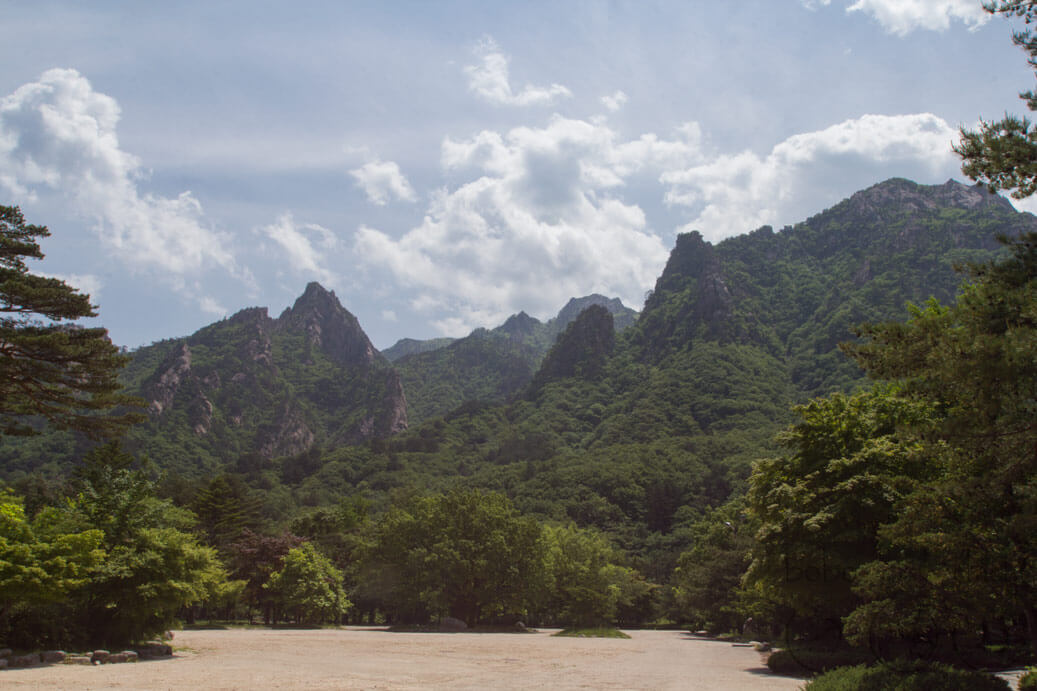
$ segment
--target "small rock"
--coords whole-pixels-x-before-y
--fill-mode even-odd
[[[5,669],[7,668],[9,663],[7,658],[0,658],[0,669]]]
[[[65,658],[64,663],[67,664],[90,665],[92,664],[92,657],[88,655],[70,655]]]
[[[106,664],[111,654],[108,650],[95,650],[91,656],[91,661],[95,664]]]
[[[450,632],[463,631],[468,628],[466,623],[459,619],[451,617],[445,617],[440,620],[439,631],[446,631]]]
[[[514,628],[518,631],[523,632],[527,631],[527,628],[524,623],[520,621],[515,623]]]
[[[771,644],[767,642],[755,642],[753,645],[754,649],[759,652],[767,652],[771,650]]]
[[[40,654],[43,663],[48,664],[60,663],[64,661],[67,655],[64,651],[58,650],[47,650],[49,651],[44,651]]]

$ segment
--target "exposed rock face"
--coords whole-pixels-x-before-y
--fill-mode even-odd
[[[192,432],[199,445],[168,444],[164,447],[182,453],[189,464],[209,453],[208,461],[234,462],[243,449],[265,458],[299,455],[318,444],[328,447],[393,434],[407,428],[407,410],[400,379],[389,363],[376,351],[354,316],[340,305],[335,295],[314,282],[277,320],[271,319],[266,308],[247,308],[186,338],[141,349],[128,369],[156,361],[152,349],[164,348],[161,364],[150,373],[134,373],[142,394],[150,402],[149,430],[139,438],[146,453],[148,441],[165,436],[182,440],[176,430],[186,427]]]
[[[320,348],[329,359],[341,365],[353,367],[371,367],[379,356],[376,350],[360,326],[356,317],[342,307],[334,293],[328,291],[315,282],[311,282],[292,307],[288,309],[278,318],[277,329],[303,330],[312,346]]]
[[[146,386],[144,394],[149,401],[149,412],[159,416],[170,407],[175,396],[191,369],[191,351],[186,341],[180,343],[169,355],[159,368],[152,384]]]
[[[309,449],[314,443],[315,435],[309,428],[299,410],[290,404],[286,404],[275,418],[275,424],[261,429],[257,439],[256,451],[261,457],[268,458],[297,455]]]

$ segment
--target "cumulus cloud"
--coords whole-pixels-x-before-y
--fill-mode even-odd
[[[667,186],[666,199],[668,203],[689,208],[696,217],[685,229],[700,230],[707,239],[715,240],[746,232],[762,225],[796,222],[855,191],[892,175],[924,180],[954,175],[959,167],[950,145],[957,139],[957,130],[937,116],[928,113],[898,116],[868,115],[840,123],[819,131],[795,135],[778,144],[764,157],[750,151],[719,155],[687,168],[664,173],[660,179]]]
[[[469,80],[469,89],[483,99],[495,105],[520,106],[542,105],[551,103],[558,98],[572,96],[569,89],[559,84],[552,84],[546,87],[527,84],[517,93],[513,90],[510,82],[508,58],[502,53],[495,41],[487,37],[482,40],[476,48],[475,53],[480,60],[479,64],[466,66],[464,70]]]
[[[30,203],[45,195],[63,200],[72,212],[91,220],[99,237],[116,255],[134,269],[157,269],[182,288],[184,275],[212,266],[219,266],[246,280],[248,275],[237,267],[223,235],[205,224],[201,204],[189,191],[172,198],[141,193],[137,186],[142,174],[139,159],[120,148],[116,130],[121,111],[113,98],[94,91],[89,81],[73,69],[53,69],[44,73],[39,81],[24,85],[0,101],[0,185],[16,198]]]
[[[631,176],[640,173],[657,177],[665,168],[692,163],[700,157],[696,127],[683,126],[668,140],[649,133],[633,140],[623,140],[604,123],[553,116],[545,127],[518,127],[506,132],[482,131],[465,140],[444,140],[441,159],[445,169],[468,177],[458,188],[437,191],[422,223],[399,238],[366,226],[357,231],[354,253],[373,266],[389,270],[397,279],[421,292],[411,308],[431,315],[442,334],[459,335],[474,327],[497,323],[521,309],[543,317],[550,316],[570,297],[596,292],[619,296],[629,304],[638,306],[645,290],[653,284],[669,253],[661,238],[648,227],[643,209],[623,201],[617,194]]]
[[[627,96],[623,91],[618,90],[613,93],[614,94],[603,96],[601,100],[606,109],[612,112],[619,110],[627,101]]]
[[[274,223],[260,228],[259,232],[274,242],[290,268],[296,272],[326,283],[334,283],[337,275],[324,265],[325,251],[333,249],[337,244],[336,236],[328,229],[316,224],[297,223],[291,213],[284,213]]]
[[[376,205],[384,206],[393,198],[410,202],[416,201],[417,197],[412,187],[395,162],[389,161],[381,161],[376,159],[350,171],[360,188],[364,190],[369,200]]]
[[[861,12],[875,18],[887,32],[903,37],[916,29],[934,30],[942,32],[949,28],[953,20],[960,21],[968,26],[970,30],[976,30],[991,18],[977,0],[856,0],[846,8],[846,12]],[[802,0],[802,4],[812,10],[819,5],[829,5],[832,0]]]

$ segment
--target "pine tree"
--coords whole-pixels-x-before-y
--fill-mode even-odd
[[[121,394],[117,374],[128,360],[110,340],[105,328],[84,328],[73,323],[80,318],[97,316],[87,294],[81,293],[61,280],[30,273],[25,259],[43,259],[37,239],[51,235],[46,227],[28,224],[17,207],[0,206],[0,435],[25,435],[37,433],[31,418],[42,418],[55,427],[80,431],[93,438],[113,436],[140,418],[138,414],[124,410],[116,414],[101,415],[118,407],[139,405],[136,399]]]

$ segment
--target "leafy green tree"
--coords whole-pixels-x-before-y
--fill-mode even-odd
[[[801,420],[788,428],[778,439],[791,451],[790,455],[758,462],[753,470],[747,500],[750,517],[760,524],[745,582],[753,595],[795,614],[803,634],[841,628],[840,621],[861,602],[852,587],[852,574],[859,566],[877,558],[879,527],[893,520],[897,502],[915,487],[917,479],[926,476],[928,459],[921,444],[902,442],[897,435],[899,427],[931,417],[929,406],[900,397],[896,389],[888,386],[850,396],[837,394],[793,408]]]
[[[264,587],[274,595],[276,605],[282,614],[295,623],[318,624],[331,621],[335,624],[351,605],[343,589],[343,577],[341,571],[335,568],[329,559],[318,551],[312,543],[306,543],[287,552],[283,560],[283,567],[272,575]]]
[[[243,594],[248,607],[248,615],[251,623],[253,606],[260,610],[267,625],[272,624],[274,619],[275,597],[272,591],[263,587],[274,573],[282,568],[284,557],[292,550],[303,544],[303,538],[287,532],[274,536],[261,535],[245,527],[236,541],[228,545],[229,563],[232,577],[245,582]]]
[[[0,206],[0,435],[30,435],[38,431],[29,421],[34,417],[41,417],[57,428],[81,431],[94,438],[116,435],[141,418],[136,413],[104,414],[117,407],[138,405],[138,400],[121,394],[117,374],[128,360],[111,342],[104,328],[83,328],[72,323],[81,318],[96,316],[95,307],[90,304],[88,297],[60,280],[30,273],[25,260],[43,258],[37,239],[50,235],[46,227],[28,224],[17,207]]]
[[[82,585],[89,575],[90,569],[100,563],[105,553],[100,548],[102,533],[97,529],[71,533],[63,533],[50,529],[44,515],[34,524],[27,521],[20,498],[9,492],[0,493],[0,639],[5,629],[6,615],[15,606],[23,607],[60,601]]]
[[[543,575],[543,550],[540,527],[532,518],[521,516],[503,494],[456,489],[444,494],[417,498],[403,507],[393,507],[377,526],[367,579],[375,579],[385,584],[387,604],[400,619],[421,620],[432,616],[449,615],[474,625],[485,617],[522,613]]]
[[[194,517],[189,513],[155,497],[153,484],[143,469],[134,467],[134,459],[113,442],[99,447],[90,453],[77,475],[78,492],[65,510],[54,514],[55,524],[102,531],[106,558],[88,573],[89,578],[70,603],[81,633],[92,643],[122,644],[148,637],[168,628],[182,607],[220,597],[228,576],[213,548],[202,546],[189,531],[193,527]]]
[[[571,627],[585,627],[611,624],[616,620],[620,607],[631,607],[635,601],[647,595],[652,587],[634,570],[617,563],[620,556],[604,534],[592,530],[579,528],[572,523],[561,527],[544,526],[544,540],[547,546],[546,557],[549,590],[545,605],[549,618]]]
[[[1024,616],[1032,646],[1037,647],[1037,464],[1037,233],[1028,233],[1008,242],[1008,258],[970,269],[972,280],[952,308],[933,303],[914,311],[908,323],[877,324],[861,330],[869,341],[846,349],[872,376],[899,381],[905,395],[940,413],[911,422],[909,432],[934,460],[935,476],[908,495],[881,534],[886,543],[885,559],[867,566],[860,572],[861,589],[870,602],[850,619],[851,628],[859,638],[871,634],[901,635],[921,633],[932,622],[926,612],[947,611],[945,630],[979,624],[984,618]],[[885,621],[882,613],[896,610],[898,617]]]
[[[694,541],[692,548],[680,554],[673,577],[678,618],[695,626],[716,632],[739,631],[746,617],[739,595],[739,587],[750,562],[755,523],[751,523],[745,514],[744,497],[740,496],[708,514],[692,526]]]

